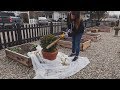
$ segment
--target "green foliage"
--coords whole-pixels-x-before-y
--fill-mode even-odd
[[[35,51],[37,46],[38,45],[34,45],[33,43],[32,47],[29,48],[30,51]]]
[[[38,46],[33,44],[32,47],[35,48]]]
[[[18,53],[21,49],[20,47],[15,47],[13,48],[9,48],[9,50],[13,51]]]
[[[53,45],[51,48],[47,49],[46,48],[47,46],[57,39],[58,38],[51,34],[48,35],[44,36],[43,37],[40,42],[40,44],[43,49],[43,51],[50,52],[54,52],[56,50],[57,44]]]

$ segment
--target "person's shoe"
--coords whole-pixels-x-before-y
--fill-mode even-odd
[[[75,55],[75,53],[71,53],[68,57],[76,56]]]
[[[78,56],[75,56],[72,61],[76,61],[78,58]]]

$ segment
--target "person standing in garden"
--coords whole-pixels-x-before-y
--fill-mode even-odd
[[[80,11],[70,11],[69,15],[68,16],[68,20],[69,18],[68,23],[68,29],[72,31],[70,35],[71,35],[72,39],[72,52],[69,56],[69,57],[73,57],[74,56],[73,60],[71,61],[76,61],[78,58],[80,51],[80,43],[82,36],[84,32],[84,28],[83,21],[80,14]]]

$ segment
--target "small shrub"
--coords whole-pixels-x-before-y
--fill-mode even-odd
[[[57,39],[58,38],[54,36],[56,35],[48,34],[50,35],[43,36],[43,37],[40,42],[40,44],[43,49],[43,51],[50,52],[54,52],[57,48],[57,44],[53,45],[51,48],[47,49],[46,48],[47,46]]]

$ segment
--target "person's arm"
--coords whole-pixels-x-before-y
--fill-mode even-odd
[[[83,21],[81,21],[80,24],[79,28],[78,28],[76,33],[80,32],[83,33],[84,33],[84,29],[85,29]]]
[[[85,28],[83,22],[84,21],[81,21],[81,29],[83,32]]]

